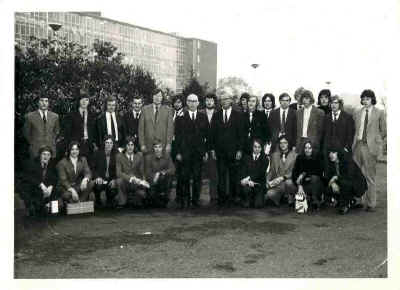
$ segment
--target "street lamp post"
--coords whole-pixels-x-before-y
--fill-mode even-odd
[[[253,77],[253,84],[254,90],[253,95],[256,95],[260,102],[260,96],[257,96],[256,83],[256,69],[261,65],[257,63],[254,63],[250,65],[254,70]]]

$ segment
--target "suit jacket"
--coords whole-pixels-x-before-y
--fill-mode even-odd
[[[195,156],[197,159],[201,159],[207,151],[208,147],[208,123],[207,116],[199,111],[197,112],[195,122],[190,119],[189,111],[186,111],[183,116],[176,119],[175,130],[175,139],[176,153],[182,155],[184,161],[190,159]]]
[[[146,180],[148,180],[151,184],[157,171],[158,172],[159,172],[163,170],[165,171],[167,175],[171,176],[175,174],[175,167],[173,162],[170,156],[164,153],[163,154],[160,159],[157,158],[153,152],[149,158],[149,162],[146,165]]]
[[[288,139],[289,145],[289,149],[296,145],[297,125],[297,120],[296,111],[289,107],[288,109],[284,128],[284,132]],[[269,122],[271,130],[271,136],[272,134],[271,140],[275,147],[277,143],[279,136],[281,125],[281,117],[280,108],[277,108],[270,113],[270,120]]]
[[[330,148],[338,148],[342,149],[346,148],[349,152],[351,150],[355,132],[355,128],[354,121],[351,115],[350,115],[342,110],[341,111],[338,119],[334,122],[332,118],[332,113],[328,114],[324,117],[323,136],[323,149],[327,150]]]
[[[103,143],[104,136],[108,134],[107,127],[107,125],[106,112],[103,112],[97,119],[96,123],[97,129],[97,146],[99,146],[100,147]],[[124,143],[125,136],[124,135],[123,119],[119,116],[117,112],[115,112],[115,114],[118,130],[118,142],[114,142],[115,145],[119,147],[123,147]],[[115,137],[116,137],[114,132],[112,132],[112,135],[115,141]]]
[[[145,174],[144,173],[144,162],[143,153],[139,152],[135,154],[134,155],[132,164],[129,160],[125,153],[118,153],[116,157],[116,172],[117,178],[121,178],[126,181],[129,182],[130,178],[134,176],[138,178],[143,179]]]
[[[387,132],[386,123],[386,117],[383,111],[376,108],[376,107],[372,106],[370,112],[368,113],[367,136],[367,143],[369,150],[372,155],[378,156],[380,147],[382,146],[383,140],[386,136]],[[354,139],[352,148],[354,149],[358,136],[360,132],[361,118],[362,109],[360,109],[355,112],[353,116],[355,121],[356,130],[355,131]]]
[[[287,180],[292,178],[292,173],[297,156],[297,154],[295,151],[291,150],[292,151],[289,151],[286,157],[286,161],[283,163],[281,159],[281,152],[279,151],[274,152],[271,156],[270,170],[267,176],[267,182],[268,182],[280,176],[285,176]]]
[[[53,187],[56,185],[57,179],[56,171],[55,166],[55,162],[53,158],[49,160],[46,171],[42,168],[41,163],[39,157],[37,157],[33,160],[29,159],[25,164],[24,169],[24,174],[22,178],[22,182],[26,191],[30,191],[34,192],[39,186],[42,182],[46,186],[52,185]]]
[[[215,116],[215,122],[211,125],[213,126],[212,131],[213,138],[212,138],[214,142],[213,146],[215,149],[217,156],[224,157],[230,159],[234,159],[237,151],[243,151],[244,129],[243,118],[241,113],[232,109],[230,117],[227,123],[223,123],[223,110],[218,111]]]
[[[83,178],[91,179],[91,171],[88,165],[86,158],[82,156],[83,157],[78,157],[76,173],[75,173],[73,164],[69,157],[64,157],[57,165],[57,169],[59,180],[59,185],[62,190],[68,190],[70,187],[80,185]]]
[[[252,141],[256,138],[260,139],[264,144],[270,140],[270,130],[267,118],[264,112],[259,111],[255,111],[252,118],[252,122],[250,124],[250,114],[251,113],[247,112],[243,114],[243,118],[245,134],[244,139],[245,137],[245,147],[244,149],[249,155],[252,151]]]
[[[212,116],[211,114],[211,118],[209,121],[208,118],[206,109],[200,110],[198,111],[204,113],[205,117],[206,115],[207,125],[207,141],[208,139],[207,146],[207,150],[209,151],[213,149],[214,144],[213,133],[212,128],[213,130],[213,123],[215,122],[216,118],[216,113],[218,112],[216,108],[215,107]]]
[[[46,145],[51,147],[53,152],[52,156],[55,157],[56,155],[56,141],[60,131],[59,118],[57,114],[47,110],[47,120],[45,125],[38,110],[25,114],[25,121],[23,129],[23,134],[28,143],[31,157],[34,157],[38,155],[38,151],[42,146]]]
[[[155,139],[159,139],[162,141],[164,148],[167,144],[171,145],[174,133],[173,113],[171,108],[164,105],[161,105],[158,112],[157,122],[155,122],[154,115],[154,104],[150,104],[142,107],[142,113],[139,120],[139,125],[138,129],[139,133],[139,142],[140,146],[146,146],[146,151],[152,151],[153,143]]]
[[[122,119],[123,121],[124,136],[125,138],[129,136],[131,136],[135,138],[135,149],[139,149],[139,137],[138,130],[140,115],[143,113],[141,112],[138,119],[138,117],[135,118],[132,110],[131,110],[124,114],[124,115]]]
[[[297,107],[298,103],[296,102],[297,103],[293,103],[289,105],[289,109],[290,108],[294,110],[296,111],[299,109]]]
[[[312,107],[308,124],[307,133],[308,139],[310,139],[313,145],[319,147],[321,141],[323,130],[323,122],[325,114],[323,111],[314,106]],[[298,147],[300,143],[300,140],[302,136],[303,128],[303,120],[304,108],[296,111],[297,121],[297,131],[296,135],[297,135],[296,147]],[[296,148],[297,151],[302,150],[302,148]]]
[[[106,174],[107,164],[106,155],[104,149],[99,149],[101,150],[96,151],[91,165],[92,171],[93,179],[100,177],[103,179],[106,179]],[[116,178],[116,156],[117,152],[113,150],[112,150],[110,154],[110,158],[108,170],[109,175],[109,179],[112,180]]]
[[[251,180],[258,183],[263,186],[265,186],[266,178],[266,174],[269,163],[269,161],[263,153],[261,153],[259,157],[256,161],[254,161],[253,154],[244,156],[242,163],[240,174],[240,180],[248,176],[250,176]]]
[[[64,131],[65,138],[68,145],[72,141],[81,141],[84,137],[84,120],[82,116],[79,111],[75,111],[77,112],[72,112],[67,115],[65,120]],[[96,119],[94,114],[88,111],[87,119],[87,123],[88,139],[91,144],[96,142]]]

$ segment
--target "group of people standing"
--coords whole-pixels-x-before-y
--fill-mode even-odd
[[[366,210],[374,211],[376,204],[375,174],[378,151],[386,135],[386,122],[384,113],[375,107],[376,99],[374,92],[370,90],[363,91],[360,98],[363,107],[352,115],[343,111],[343,99],[337,95],[331,96],[329,89],[319,92],[317,108],[312,92],[303,88],[296,89],[294,96],[297,102],[291,104],[291,96],[285,92],[279,96],[280,107],[275,109],[275,96],[267,93],[263,97],[260,111],[257,97],[245,93],[241,95],[239,105],[234,104],[232,90],[226,87],[217,94],[205,95],[205,109],[199,109],[199,95],[173,95],[171,107],[164,104],[162,91],[156,91],[153,96],[153,103],[143,106],[143,100],[138,96],[133,99],[132,108],[122,116],[117,113],[116,99],[108,97],[105,104],[105,111],[96,118],[89,110],[90,97],[87,91],[80,90],[78,110],[69,114],[64,121],[64,137],[69,145],[63,158],[56,158],[56,142],[60,132],[58,115],[48,110],[48,98],[39,97],[39,109],[26,115],[24,129],[24,135],[30,146],[31,158],[25,168],[22,197],[33,215],[49,200],[59,199],[60,204],[90,200],[101,206],[124,207],[128,205],[138,207],[165,207],[169,201],[172,182],[176,178],[176,202],[179,208],[198,207],[203,178],[209,180],[210,205],[222,207],[237,205],[260,208],[266,205],[278,206],[284,201],[293,206],[295,193],[308,197],[313,209],[336,202],[341,214],[347,213],[351,206],[361,206],[360,197]]]

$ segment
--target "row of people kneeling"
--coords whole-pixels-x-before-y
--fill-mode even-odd
[[[97,206],[106,206],[119,208],[127,206],[142,207],[167,207],[176,167],[170,156],[165,151],[161,141],[154,141],[153,153],[145,154],[135,151],[135,139],[128,136],[123,153],[115,150],[112,135],[106,135],[104,139],[104,148],[96,152],[92,159],[88,161],[84,156],[80,156],[79,142],[72,141],[69,145],[65,157],[56,164],[52,158],[52,149],[47,146],[41,147],[37,158],[28,162],[22,181],[21,194],[30,215],[36,215],[45,212],[45,204],[52,200],[58,200],[60,210],[65,209],[65,204],[83,201],[95,201]],[[243,207],[262,207],[269,202],[279,207],[282,199],[287,199],[289,205],[294,204],[294,195],[301,195],[308,200],[312,208],[317,208],[333,199],[338,202],[339,212],[343,214],[347,213],[355,197],[361,197],[367,189],[367,183],[359,168],[352,159],[351,153],[333,148],[329,149],[326,156],[313,152],[311,141],[305,142],[302,152],[298,155],[294,150],[290,150],[286,136],[280,136],[277,150],[269,156],[264,155],[262,142],[256,138],[252,143],[252,153],[241,160],[238,175],[239,201]],[[190,200],[190,188],[176,198]]]

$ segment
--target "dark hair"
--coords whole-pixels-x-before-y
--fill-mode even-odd
[[[143,104],[143,98],[141,96],[137,95],[135,95],[132,100],[133,103],[133,100],[138,99],[142,101]]]
[[[266,99],[266,98],[270,98],[270,99],[272,103],[272,107],[274,110],[275,106],[275,97],[274,95],[270,93],[266,93],[262,98],[262,106],[265,108],[264,104]]]
[[[257,138],[254,138],[252,141],[252,146],[254,146],[254,143],[257,143],[262,147],[264,143],[263,143],[261,139]]]
[[[185,99],[183,94],[177,94],[173,96],[171,100],[171,104],[174,105],[177,100],[180,100],[182,104],[182,107],[186,106],[185,105]]]
[[[362,103],[362,98],[367,97],[367,98],[371,98],[371,104],[374,105],[377,103],[375,94],[372,90],[368,89],[367,89],[363,91],[360,97],[361,101],[361,105]]]
[[[318,96],[318,100],[317,104],[320,106],[321,105],[321,101],[320,100],[323,95],[327,96],[329,104],[331,101],[331,93],[329,89],[323,89],[319,92]]]
[[[103,144],[109,139],[110,139],[114,142],[115,141],[112,135],[108,134],[106,134],[103,138]]]
[[[156,138],[153,142],[153,148],[156,144],[157,145],[161,144],[162,146],[162,141],[160,139]]]
[[[306,139],[303,145],[303,148],[300,149],[302,149],[301,154],[305,156],[305,148],[307,144],[310,144],[312,149],[313,149],[312,152],[312,156],[316,155],[315,154],[314,149],[314,147],[311,140],[310,139]]]
[[[339,109],[342,110],[344,109],[344,103],[343,99],[339,96],[337,95],[333,95],[331,98],[330,104],[335,100],[337,100],[339,104]]]
[[[282,135],[278,138],[278,144],[280,144],[280,141],[284,139],[289,143],[288,137],[284,134]]]
[[[69,157],[70,155],[70,153],[74,145],[78,145],[77,146],[80,151],[80,143],[77,141],[74,140],[70,142],[67,148],[66,152],[66,156]]]
[[[41,146],[38,151],[38,155],[40,156],[43,152],[47,151],[48,153],[49,151],[52,156],[53,154],[51,147],[47,145],[43,145],[45,146]]]
[[[303,92],[305,89],[303,87],[299,87],[298,90],[297,88],[294,94],[294,98],[297,100],[296,96],[299,96],[300,99]]]
[[[315,102],[315,100],[311,91],[309,90],[304,90],[301,95],[300,99],[300,103],[303,104],[303,99],[306,98],[310,98],[311,104],[314,104]]]
[[[205,98],[207,99],[208,97],[209,99],[212,98],[213,99],[215,104],[217,104],[217,97],[214,93],[211,93],[207,94]]]
[[[242,99],[246,99],[247,102],[250,96],[249,94],[245,92],[246,93],[242,93],[242,95],[240,97],[240,101],[241,103]]]
[[[125,140],[125,148],[131,141],[135,146],[135,137],[131,135],[130,135],[126,137]]]
[[[289,94],[285,92],[283,93],[279,96],[279,101],[281,101],[284,97],[288,97],[289,99],[289,103],[291,100],[291,98]]]

